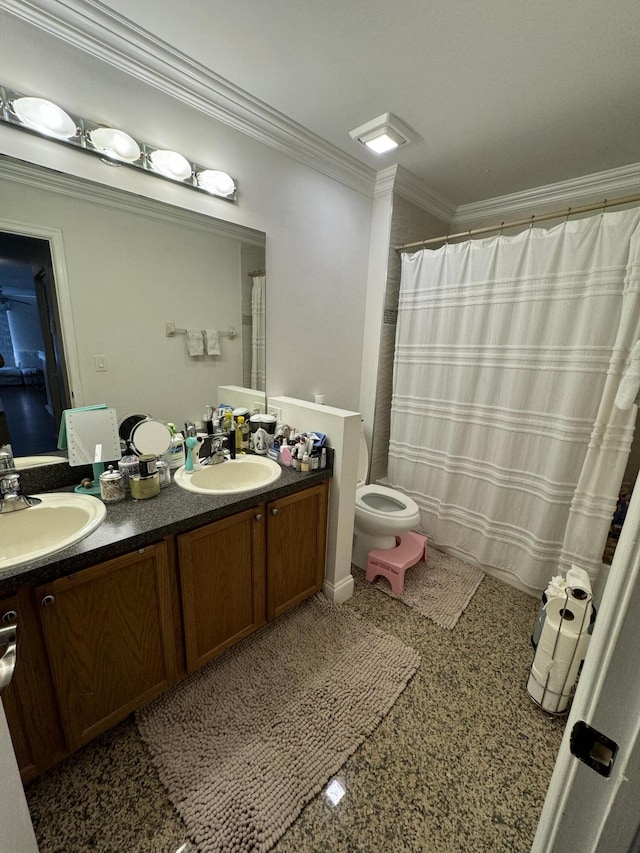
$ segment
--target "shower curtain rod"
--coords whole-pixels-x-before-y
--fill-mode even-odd
[[[509,228],[525,225],[533,226],[534,223],[562,217],[599,210],[604,210],[610,207],[626,204],[640,202],[640,194],[636,194],[611,200],[605,199],[601,202],[568,209],[538,216],[533,215],[527,218],[508,222],[503,222],[498,225],[475,228],[470,229],[466,231],[435,238],[431,238],[394,247],[397,252],[404,252],[414,248],[423,247],[434,243],[445,242],[454,239],[499,231]]]

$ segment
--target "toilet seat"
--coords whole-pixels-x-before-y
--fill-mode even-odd
[[[399,522],[403,522],[405,519],[411,523],[415,523],[415,517],[419,512],[419,507],[412,499],[396,490],[384,486],[372,484],[356,488],[356,505],[362,512],[375,516],[391,516]]]

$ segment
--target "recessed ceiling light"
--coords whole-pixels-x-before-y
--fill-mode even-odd
[[[410,142],[415,138],[415,134],[401,121],[394,115],[386,113],[351,131],[349,135],[354,139],[360,142],[376,153],[381,154],[395,149]]]
[[[69,139],[77,134],[77,127],[72,118],[63,110],[52,102],[41,98],[31,97],[21,97],[15,99],[12,103],[13,110],[18,119],[26,126],[41,133],[60,139]]]

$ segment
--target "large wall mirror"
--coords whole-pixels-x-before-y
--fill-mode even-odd
[[[0,426],[20,457],[54,451],[61,409],[104,403],[116,409],[120,419],[137,412],[181,425],[187,420],[200,420],[207,406],[226,402],[217,398],[218,386],[231,385],[252,389],[255,402],[265,406],[265,233],[4,157],[0,161],[0,351],[5,363],[0,369]],[[204,353],[194,355],[201,334]],[[178,334],[167,334],[173,324]]]

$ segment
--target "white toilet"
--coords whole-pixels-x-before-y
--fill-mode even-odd
[[[368,451],[366,441],[361,433],[355,508],[354,533],[352,563],[366,571],[369,552],[374,549],[390,549],[396,547],[396,537],[403,535],[418,525],[420,521],[420,513],[418,505],[409,497],[393,489],[375,484],[365,485],[368,474]]]

